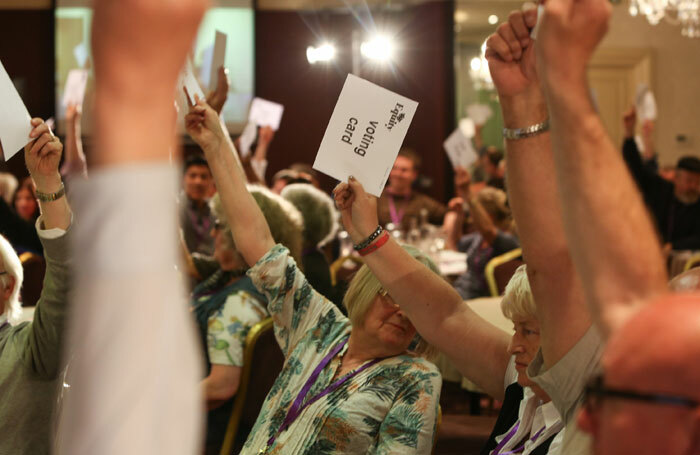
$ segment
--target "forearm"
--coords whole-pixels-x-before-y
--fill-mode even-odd
[[[467,199],[474,224],[474,225],[477,230],[487,242],[487,243],[492,244],[498,234],[498,229],[493,221],[476,197],[477,196],[472,196]]]
[[[664,291],[666,284],[666,274],[661,252],[651,221],[635,186],[593,107],[582,75],[578,80],[549,83],[547,93],[552,115],[552,138],[555,149],[556,174],[562,197],[564,225],[571,249],[572,258],[583,283],[585,293],[594,317],[600,325],[604,333],[608,333],[621,323],[643,301]],[[608,187],[604,193],[600,188],[601,181]]]
[[[458,211],[450,211],[446,214],[443,225],[443,229],[447,235],[446,244],[446,248],[450,250],[457,250],[459,241],[463,233],[464,213],[461,209]]]
[[[66,135],[65,160],[60,172],[64,175],[76,175],[74,174],[85,176],[87,173],[87,168],[82,145],[81,135],[80,120],[78,119],[68,123]]]
[[[204,150],[216,183],[218,191],[223,202],[225,212],[230,224],[234,242],[248,264],[252,266],[275,244],[266,221],[260,209],[252,195],[247,191],[245,173],[235,151],[229,141],[223,141],[217,150]]]
[[[57,228],[67,230],[71,221],[71,211],[65,195],[56,200],[49,202],[38,201],[42,216],[43,229],[50,229]],[[61,188],[61,177],[57,171],[55,176],[38,178],[33,178],[38,191],[47,194],[55,193]]]

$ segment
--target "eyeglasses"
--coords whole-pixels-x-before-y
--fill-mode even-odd
[[[398,309],[400,308],[399,306],[393,299],[386,289],[382,288],[380,288],[379,292],[378,290],[378,295],[383,298],[385,299],[385,301],[389,303]]]
[[[603,397],[609,397],[650,403],[671,405],[684,407],[692,409],[700,406],[700,402],[690,398],[664,394],[645,393],[629,390],[605,387],[604,382],[604,376],[600,375],[593,378],[589,384],[585,387],[584,401],[585,405],[591,410],[599,408]]]
[[[0,275],[4,275],[9,273],[6,271],[2,271],[1,270]]]

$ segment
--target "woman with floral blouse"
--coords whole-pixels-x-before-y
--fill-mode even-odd
[[[256,287],[268,299],[268,310],[273,318],[276,337],[285,356],[285,364],[266,399],[256,423],[241,454],[356,454],[377,453],[428,454],[433,444],[441,383],[441,378],[435,366],[424,358],[431,349],[417,334],[413,325],[366,267],[358,271],[343,301],[349,313],[347,318],[328,300],[311,287],[287,249],[273,241],[270,230],[255,201],[245,187],[245,175],[216,114],[206,103],[200,101],[191,108],[186,120],[188,132],[205,152],[216,182],[237,248],[251,268],[248,273]],[[419,251],[410,248],[409,253],[437,273],[434,264]]]

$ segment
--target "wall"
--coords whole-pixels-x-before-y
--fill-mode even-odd
[[[317,12],[259,11],[256,20],[256,91],[258,96],[285,104],[285,111],[281,126],[269,151],[269,176],[295,162],[313,163],[317,151],[346,76],[352,69],[351,37],[353,30],[361,30],[358,20],[350,14],[329,11]],[[399,32],[397,38],[402,47],[398,51],[394,71],[379,70],[364,66],[360,69],[362,77],[416,101],[420,103],[404,145],[413,148],[423,156],[423,173],[433,179],[433,185],[426,192],[439,199],[445,199],[452,186],[442,143],[454,126],[454,75],[452,65],[452,2],[432,2],[388,13],[373,13],[373,20],[377,27],[388,27]],[[306,59],[306,46],[318,44],[319,36],[334,41],[338,51],[337,63],[333,65],[310,65]],[[323,178],[324,189],[331,189],[335,183],[331,178]]]
[[[601,46],[613,48],[633,48],[650,49],[652,53],[652,85],[659,111],[655,141],[661,164],[674,164],[680,156],[691,154],[700,155],[700,39],[683,38],[680,27],[662,23],[656,26],[651,26],[644,17],[630,17],[626,4],[614,8],[613,16],[609,32]],[[689,139],[687,144],[677,143],[676,136],[680,134],[686,135]]]

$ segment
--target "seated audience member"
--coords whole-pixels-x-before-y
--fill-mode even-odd
[[[399,153],[390,173],[387,185],[378,202],[379,222],[382,226],[392,223],[397,227],[407,231],[411,226],[411,220],[419,223],[421,211],[426,208],[428,215],[427,221],[440,226],[447,211],[444,205],[426,195],[413,190],[413,185],[417,179],[420,166],[420,157],[412,150],[404,148]]]
[[[212,201],[212,213],[216,222],[212,231],[215,246],[214,255],[220,269],[193,290],[191,303],[198,325],[207,363],[207,375],[202,384],[209,411],[207,422],[206,453],[219,453],[232,408],[233,397],[237,392],[244,360],[245,339],[250,329],[268,316],[266,298],[259,293],[246,273],[248,267],[235,245],[231,236],[231,229],[219,198],[217,194]],[[251,192],[271,229],[273,238],[291,251],[292,257],[300,260],[302,245],[302,219],[298,211],[285,200],[263,188],[251,186]]]
[[[34,184],[31,178],[27,176],[22,182],[15,192],[12,202],[13,209],[21,218],[31,223],[34,223],[40,214],[39,206],[36,195]]]
[[[422,357],[430,348],[425,342],[416,338],[416,330],[370,271],[365,266],[354,278],[344,300],[349,316],[345,317],[334,305],[311,287],[286,247],[275,244],[265,219],[245,185],[244,173],[226,139],[215,112],[200,100],[187,116],[188,131],[204,149],[213,172],[232,231],[234,241],[247,264],[254,264],[248,273],[256,286],[267,298],[269,311],[273,318],[276,336],[286,360],[283,369],[269,393],[256,423],[241,454],[321,452],[339,454],[365,454],[369,452],[416,454],[428,453],[433,443],[441,382],[437,368]],[[435,270],[431,260],[414,248],[410,252]]]
[[[516,237],[510,232],[512,222],[505,192],[495,188],[485,188],[476,194],[472,193],[470,187],[470,176],[466,170],[457,168],[455,175],[455,186],[458,197],[450,201],[450,207],[454,209],[453,216],[446,216],[446,226],[448,233],[447,247],[467,253],[467,271],[455,280],[453,284],[463,299],[467,300],[490,295],[485,276],[485,269],[488,262],[494,258],[518,247],[519,243]],[[475,232],[462,236],[463,215],[463,206],[466,201],[468,205]]]
[[[271,190],[276,194],[281,194],[283,188],[290,184],[298,183],[311,184],[311,176],[292,169],[284,169],[279,171],[273,176]]]
[[[564,435],[562,419],[547,394],[527,377],[526,369],[535,356],[540,344],[540,326],[537,315],[537,310],[531,293],[526,271],[526,265],[522,265],[518,268],[506,287],[501,306],[503,314],[514,323],[514,333],[508,346],[510,357],[504,383],[505,390],[504,399],[495,428],[481,454],[486,455],[494,455],[516,453],[524,455],[531,454],[551,454],[560,453],[559,449]]]
[[[664,262],[654,229],[636,187],[594,108],[588,95],[586,67],[607,30],[612,8],[607,0],[547,0],[537,40],[538,66],[551,116],[557,180],[560,190],[564,223],[574,265],[581,279],[593,318],[607,339],[601,363],[602,371],[586,388],[585,407],[579,418],[579,425],[591,434],[595,454],[700,454],[700,429],[698,413],[700,398],[700,368],[695,360],[700,354],[700,298],[698,294],[668,294]]]
[[[495,147],[491,146],[486,149],[486,151],[482,157],[483,167],[486,177],[485,181],[487,186],[503,190],[505,191],[505,187],[504,170],[503,166],[504,162],[504,157],[503,153]]]
[[[319,173],[310,165],[305,163],[301,163],[297,162],[290,165],[290,169],[298,172],[305,177],[309,178],[312,184],[315,188],[320,189]]]
[[[194,155],[187,158],[184,165],[183,188],[184,197],[180,200],[180,224],[183,231],[185,243],[189,252],[202,254],[206,256],[211,256],[214,250],[213,239],[209,234],[213,226],[213,220],[208,202],[213,184],[211,173],[206,159],[200,155]]]
[[[39,239],[34,223],[19,216],[5,200],[0,198],[0,235],[3,235],[13,246],[19,254],[29,251],[39,254],[43,252],[42,244]]]
[[[413,259],[393,240],[389,241],[364,259],[366,263],[387,290],[395,293],[397,302],[412,318],[427,341],[445,353],[463,375],[495,399],[505,400],[503,411],[482,454],[505,453],[522,445],[526,453],[546,453],[553,437],[564,426],[554,418],[557,414],[550,405],[537,411],[539,401],[550,401],[544,393],[529,391],[523,397],[523,391],[516,386],[508,387],[517,380],[523,386],[531,386],[524,373],[539,344],[539,323],[533,317],[535,309],[524,268],[520,269],[509,285],[503,307],[504,313],[514,321],[516,331],[509,344],[509,335],[481,318],[468,306],[448,283],[425,270],[423,266]],[[376,220],[376,197],[367,194],[358,182],[352,180],[336,186],[335,197],[343,218],[343,223],[352,239],[363,238],[363,231],[370,232]],[[542,427],[543,417],[545,430],[539,431]]]
[[[293,204],[299,211],[304,220],[303,239],[303,248],[301,259],[304,273],[312,288],[335,303],[340,304],[342,299],[338,298],[337,293],[332,284],[329,266],[326,256],[321,249],[325,244],[334,239],[338,229],[338,215],[332,199],[324,192],[308,184],[292,184],[286,186],[282,191],[281,196]]]
[[[34,313],[33,322],[16,323],[21,313],[19,294],[23,279],[23,268],[12,247],[4,237],[0,236],[0,354],[0,381],[3,397],[0,407],[0,427],[4,428],[0,442],[0,453],[36,455],[51,453],[54,408],[61,383],[59,379],[69,287],[69,252],[68,239],[71,222],[71,213],[66,199],[58,169],[63,147],[58,139],[50,133],[47,125],[39,119],[33,119],[30,136],[33,140],[25,148],[25,162],[40,198],[41,214],[36,223],[36,229],[43,244],[47,267],[42,292]]]
[[[4,200],[6,204],[12,204],[12,198],[19,184],[16,177],[10,173],[6,172],[0,172],[0,199]]]
[[[679,250],[688,249],[700,249],[700,159],[694,156],[686,156],[679,159],[675,171],[673,182],[666,180],[644,162],[637,146],[634,135],[636,120],[636,113],[632,110],[625,115],[625,140],[623,146],[623,157],[639,188],[643,195],[645,201],[650,210],[663,243],[668,244],[668,248]]]

